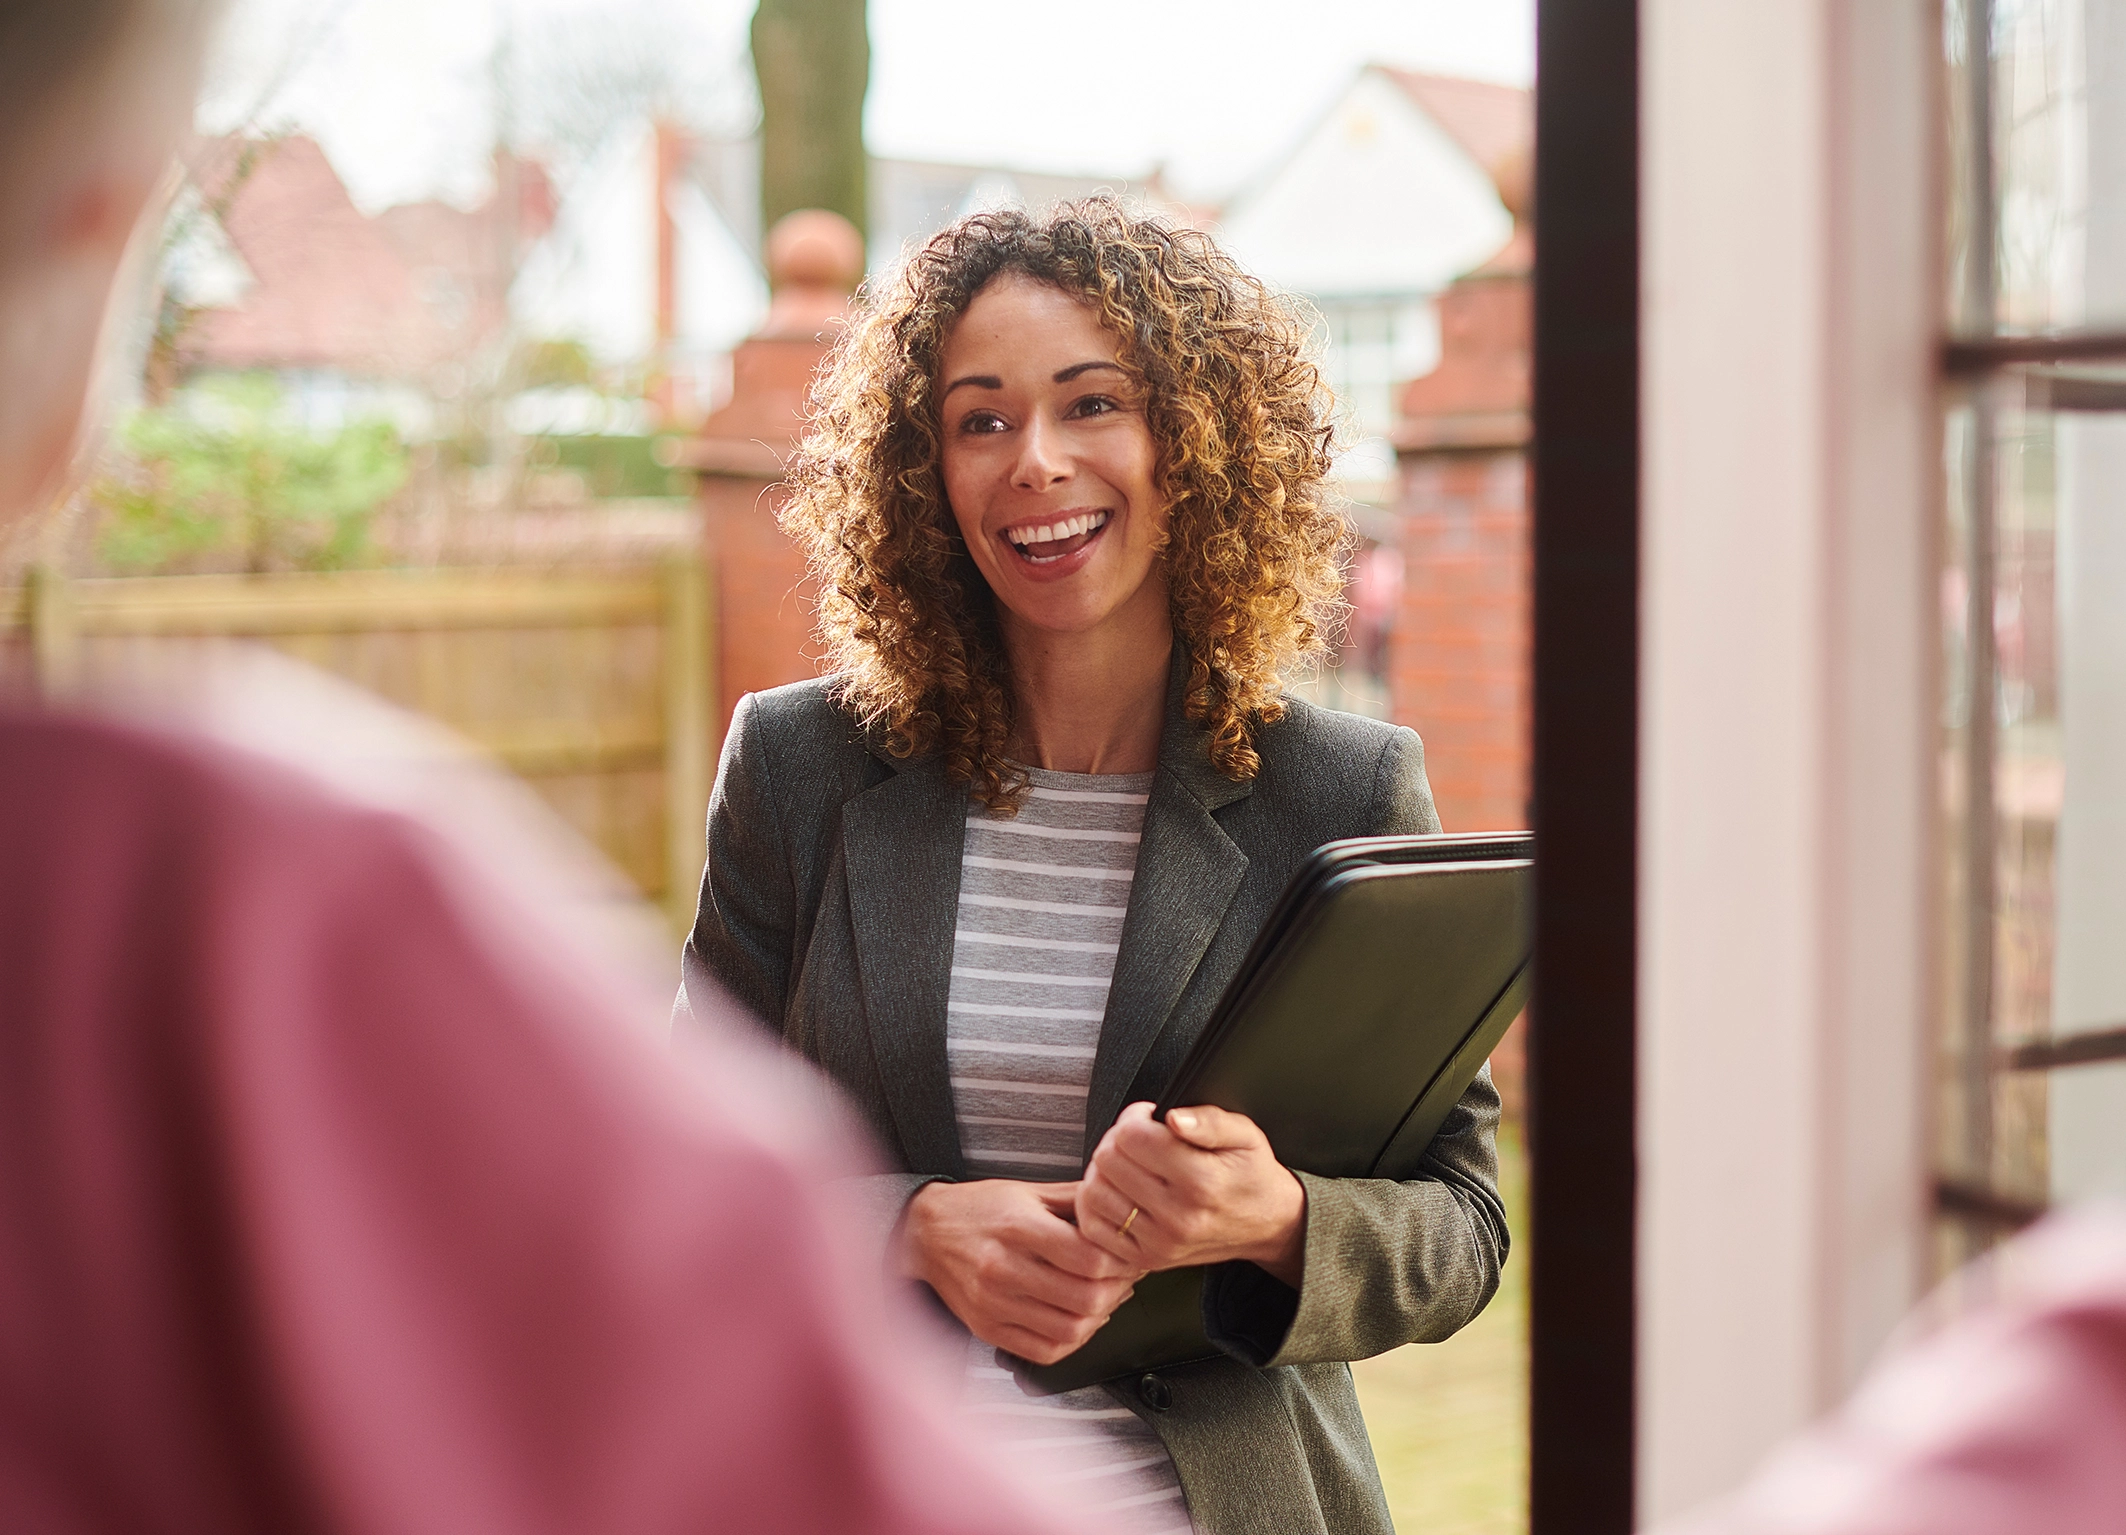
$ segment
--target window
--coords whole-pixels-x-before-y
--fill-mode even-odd
[[[1941,588],[1942,1013],[1937,1202],[1945,1270],[2058,1199],[2126,1191],[2126,616],[2126,239],[2126,0],[1949,0],[1945,21],[1949,147],[1949,315]]]

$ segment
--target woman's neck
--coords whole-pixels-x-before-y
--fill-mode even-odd
[[[1010,657],[1016,711],[1010,750],[1016,761],[1053,771],[1089,774],[1149,773],[1156,767],[1165,714],[1166,685],[1174,638],[1161,601],[1155,623],[1107,624],[1087,633],[1063,635],[1006,624],[1003,638]]]

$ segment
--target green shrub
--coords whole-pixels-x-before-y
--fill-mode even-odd
[[[140,573],[233,563],[254,573],[277,569],[329,570],[358,563],[368,552],[372,516],[407,480],[410,459],[396,428],[386,421],[359,421],[330,432],[312,432],[288,421],[280,386],[268,376],[248,375],[201,382],[176,403],[136,414],[119,432],[119,457],[91,494],[104,513],[98,552],[113,567]]]

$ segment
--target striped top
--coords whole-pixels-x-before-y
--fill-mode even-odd
[[[970,809],[947,1010],[947,1052],[961,1144],[972,1174],[1037,1181],[1073,1180],[1082,1172],[1088,1094],[1153,775],[1079,775],[1028,768],[1033,787],[1015,818]],[[1188,1535],[1192,1528],[1173,1460],[1151,1427],[1097,1386],[1046,1397],[1027,1396],[987,1345],[971,1339],[965,1399],[969,1410],[994,1422],[1042,1477],[1098,1518],[1100,1529],[1136,1535]]]

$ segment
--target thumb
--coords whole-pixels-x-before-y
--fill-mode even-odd
[[[1200,1149],[1242,1148],[1259,1144],[1263,1139],[1261,1131],[1248,1116],[1207,1105],[1171,1109],[1166,1116],[1166,1124],[1183,1141]]]

